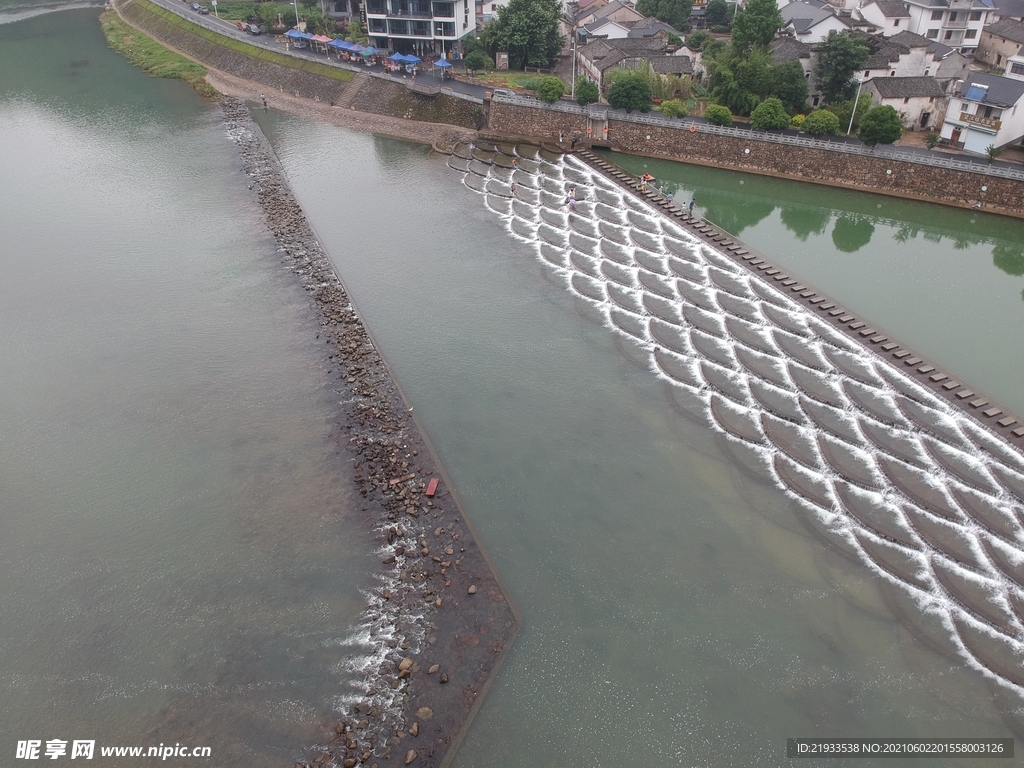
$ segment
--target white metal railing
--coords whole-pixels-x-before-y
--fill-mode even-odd
[[[882,158],[997,177],[1019,180],[1024,180],[1024,170],[993,165],[984,160],[972,161],[910,151],[890,145],[880,146],[872,149],[862,144],[769,132],[731,126],[720,126],[687,119],[671,118],[650,114],[631,114],[609,111],[607,105],[595,105],[600,113],[565,102],[557,102],[550,106],[536,99],[519,96],[494,96],[493,101],[539,109],[547,109],[597,118],[599,114],[610,119],[684,131],[688,131],[692,125],[698,132],[760,142],[809,148],[868,157]]]

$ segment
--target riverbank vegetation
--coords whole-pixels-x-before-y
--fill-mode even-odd
[[[122,21],[114,11],[107,11],[101,15],[101,25],[109,46],[114,50],[127,58],[131,63],[155,77],[184,80],[203,96],[209,98],[216,98],[220,95],[205,79],[207,72],[206,68],[169,49]]]
[[[294,69],[319,75],[344,82],[349,82],[355,77],[353,72],[318,62],[299,58],[268,50],[216,33],[186,20],[174,13],[151,3],[147,0],[131,0],[139,7],[154,15],[158,16],[171,24],[223,47],[254,58]]]

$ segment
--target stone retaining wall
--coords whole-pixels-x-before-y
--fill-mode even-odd
[[[791,146],[617,120],[609,114],[609,138],[617,151],[848,188],[965,207],[980,203],[985,210],[1024,218],[1024,182],[884,158],[874,158],[803,147]],[[529,107],[492,102],[489,106],[489,129],[503,133],[557,139],[560,131],[567,137],[574,132],[586,133],[586,116]]]
[[[442,123],[474,129],[475,109],[480,108],[478,104],[445,94],[426,96],[412,92],[406,86],[404,81],[397,80],[391,81],[380,78],[373,78],[360,89],[350,106],[359,111],[427,122]]]

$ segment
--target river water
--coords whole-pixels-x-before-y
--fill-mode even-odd
[[[0,584],[0,645],[4,750],[23,738],[97,738],[108,744],[179,740],[212,745],[219,765],[281,765],[297,753],[346,686],[344,638],[370,582],[370,544],[349,517],[347,489],[330,441],[331,393],[302,290],[284,269],[242,184],[217,112],[180,83],[151,80],[105,49],[91,11],[70,11],[0,27],[0,135],[6,175],[1,187],[0,411]],[[583,308],[438,157],[418,147],[270,113],[258,114],[305,210],[417,413],[524,615],[525,627],[456,760],[458,766],[780,765],[787,736],[1005,736],[1020,732],[1012,713],[1020,704],[956,657],[937,653],[888,603],[879,579],[815,534],[790,498],[739,464],[722,438],[680,406],[672,391]],[[715,221],[1018,411],[1023,411],[1011,335],[1020,325],[1022,279],[992,265],[995,246],[1013,273],[1017,221],[665,163],[651,172],[689,192]],[[963,292],[896,304],[876,295],[909,274],[902,296],[954,281]],[[944,345],[948,329],[916,317],[928,300],[958,318],[967,342]]]

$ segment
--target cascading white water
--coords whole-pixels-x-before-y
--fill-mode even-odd
[[[929,637],[1014,694],[1024,696],[1024,458],[967,415],[946,404],[886,362],[842,336],[825,323],[578,159],[523,146],[457,146],[449,162],[516,238],[532,245],[539,260],[563,280],[567,289],[598,312],[608,328],[634,344],[655,374],[683,393],[712,428],[724,433],[739,455],[751,458],[779,487],[798,502],[825,538],[855,555],[906,600],[904,611]]]

